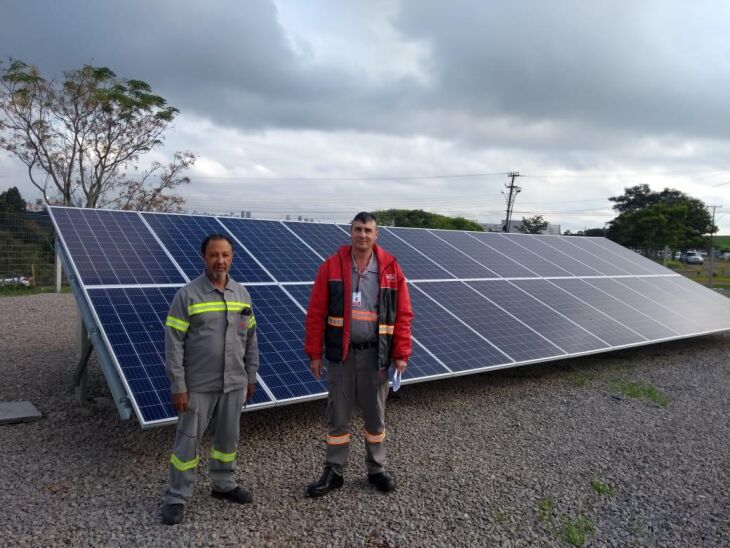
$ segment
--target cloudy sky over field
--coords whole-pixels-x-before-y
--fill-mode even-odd
[[[94,2],[90,0],[0,0],[0,55],[34,63],[49,78],[87,63],[107,66],[123,77],[145,80],[181,112],[162,147],[144,159],[167,161],[176,150],[190,150],[199,155],[190,186],[183,191],[190,210],[217,212],[252,210],[257,217],[280,218],[287,214],[343,221],[360,209],[417,208],[496,223],[504,217],[504,188],[509,170],[522,173],[514,217],[538,215],[572,230],[601,226],[613,217],[608,197],[642,182],[657,190],[671,186],[724,209],[718,209],[720,232],[730,234],[730,4],[717,1],[524,1],[504,2],[415,0],[297,1],[246,0]],[[18,161],[0,153],[0,190],[17,184],[26,198],[38,197]]]

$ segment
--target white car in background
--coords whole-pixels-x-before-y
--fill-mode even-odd
[[[684,261],[687,265],[688,264],[702,265],[704,261],[702,256],[695,252],[690,252],[686,254]]]

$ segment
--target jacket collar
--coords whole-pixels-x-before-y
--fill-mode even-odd
[[[213,291],[220,291],[210,280],[204,271],[201,277],[204,290],[209,293]],[[225,291],[234,291],[233,283],[235,283],[232,279],[230,275],[228,275],[226,284]]]

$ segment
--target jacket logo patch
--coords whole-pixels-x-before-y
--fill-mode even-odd
[[[388,281],[394,281],[395,279],[395,274],[387,273],[385,275],[385,279]]]

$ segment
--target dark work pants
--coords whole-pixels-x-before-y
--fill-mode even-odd
[[[363,418],[367,469],[369,474],[384,472],[386,462],[384,413],[389,384],[387,371],[378,372],[377,357],[377,348],[359,351],[350,350],[348,359],[343,363],[332,362],[328,363],[328,375],[329,391],[327,413],[328,425],[327,448],[325,465],[332,467],[335,472],[342,474],[347,463],[350,451],[350,426],[352,411],[355,402],[360,407]]]

